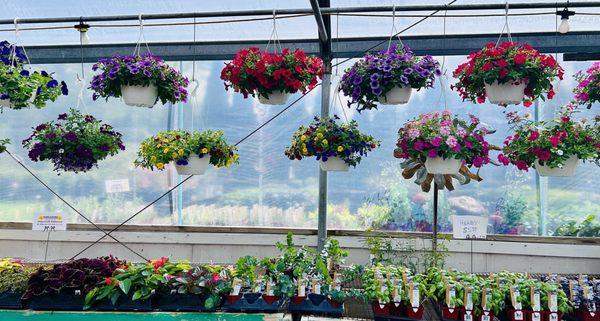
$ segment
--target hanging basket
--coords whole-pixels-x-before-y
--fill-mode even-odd
[[[122,98],[125,104],[129,106],[142,107],[153,107],[157,100],[158,94],[158,90],[156,85],[143,86],[139,85],[121,85],[121,92]]]
[[[342,158],[338,157],[330,157],[325,161],[320,160],[320,168],[324,171],[347,171],[349,170],[349,166]]]
[[[270,94],[269,93],[269,98],[267,98],[261,95],[258,96],[258,99],[261,104],[270,105],[282,105],[286,104],[290,94],[279,91],[276,91]]]
[[[540,165],[537,159],[535,162],[535,167],[539,175],[545,177],[566,177],[573,176],[579,161],[578,157],[573,155],[563,164],[562,168],[552,168],[546,165]]]
[[[441,157],[437,157],[433,158],[427,157],[425,164],[426,169],[429,174],[441,174],[448,175],[457,174],[461,167],[461,160],[459,159],[449,158],[445,159]]]
[[[412,88],[410,87],[395,87],[383,95],[378,97],[378,101],[383,104],[392,105],[396,105],[405,104],[409,102],[411,96]]]
[[[210,159],[210,155],[205,155],[204,157],[200,157],[197,155],[191,155],[188,159],[188,165],[175,165],[176,170],[179,175],[201,175],[205,173],[209,165]]]
[[[503,105],[508,105],[513,104],[518,105],[523,101],[524,97],[524,92],[527,85],[526,83],[522,81],[517,83],[506,83],[500,84],[496,81],[492,84],[485,84],[486,93],[490,103],[494,104]]]

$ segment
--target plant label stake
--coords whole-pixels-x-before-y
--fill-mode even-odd
[[[410,287],[411,299],[411,305],[415,313],[417,312],[419,307],[420,307],[420,294],[419,290],[418,283],[411,283]]]
[[[233,282],[233,286],[232,295],[239,295],[241,288],[241,280],[237,278],[234,278]]]
[[[553,313],[558,311],[557,295],[556,291],[554,291],[550,293],[549,298],[549,308],[550,312],[554,312]]]
[[[446,285],[446,304],[448,308],[450,313],[454,313],[455,304],[454,303],[454,299],[456,295],[456,291],[454,286],[450,286]]]

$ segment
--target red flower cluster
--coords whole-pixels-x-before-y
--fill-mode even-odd
[[[262,51],[255,47],[239,51],[232,62],[226,64],[221,73],[221,78],[225,83],[225,89],[233,88],[235,92],[241,92],[246,99],[249,94],[253,96],[262,96],[268,98],[269,94],[279,91],[289,93],[304,92],[308,89],[314,88],[323,74],[323,63],[320,58],[307,55],[301,50],[297,49],[293,52],[288,49],[283,49],[281,54],[274,54]]]
[[[517,84],[524,82],[528,85],[525,90],[526,99],[523,104],[528,108],[537,97],[544,99],[542,95],[545,91],[547,99],[552,99],[555,94],[551,82],[557,77],[562,80],[564,72],[562,68],[551,55],[540,54],[537,50],[527,44],[520,44],[512,42],[505,42],[497,46],[493,43],[488,43],[482,50],[469,54],[467,63],[460,64],[452,75],[460,80],[450,88],[458,91],[463,100],[470,100],[475,103],[484,103],[486,98],[485,84],[491,84],[496,81],[500,84],[509,83]]]
[[[149,262],[154,268],[156,270],[163,266],[167,263],[168,263],[169,259],[165,257],[161,257],[161,259],[159,260],[150,260]]]

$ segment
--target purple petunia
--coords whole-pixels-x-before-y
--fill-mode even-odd
[[[78,137],[76,133],[72,131],[68,131],[64,136],[65,139],[71,142],[75,142],[76,141]]]

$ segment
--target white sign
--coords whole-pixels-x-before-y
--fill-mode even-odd
[[[126,192],[130,191],[130,187],[129,180],[127,179],[117,179],[113,180],[105,180],[105,187],[106,193],[117,193]]]
[[[40,215],[33,219],[32,230],[37,231],[49,231],[66,230],[66,223],[63,219],[62,215]]]
[[[453,229],[453,237],[456,239],[486,239],[487,233],[488,217],[461,215],[453,215],[452,219]]]

